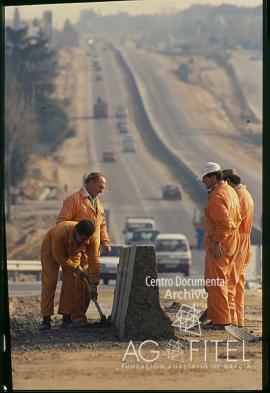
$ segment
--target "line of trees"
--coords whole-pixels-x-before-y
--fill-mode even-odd
[[[36,145],[42,143],[48,145],[50,152],[63,142],[68,125],[68,119],[59,102],[50,98],[54,88],[54,80],[57,74],[58,63],[57,52],[51,46],[48,38],[41,27],[37,27],[34,34],[29,35],[27,27],[16,30],[6,26],[5,59],[5,187],[7,194],[7,207],[6,220],[10,221],[11,188],[17,186],[18,182],[22,180],[25,175],[28,160]]]

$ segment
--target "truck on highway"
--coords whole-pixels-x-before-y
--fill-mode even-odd
[[[102,98],[98,97],[96,102],[94,105],[94,118],[106,118],[108,115],[108,105],[106,101],[101,99]]]

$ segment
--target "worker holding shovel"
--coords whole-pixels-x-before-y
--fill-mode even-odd
[[[83,267],[81,267],[81,257],[85,250],[86,245],[90,247],[91,243],[93,244],[94,238],[95,227],[92,221],[88,220],[82,220],[78,222],[68,221],[56,225],[48,231],[42,243],[41,250],[42,277],[41,280],[41,315],[43,319],[40,329],[50,329],[51,325],[51,317],[54,312],[54,298],[58,279],[59,267],[62,266],[63,275],[63,279],[59,303],[58,313],[63,315],[62,323],[62,327],[71,327],[72,324],[70,315],[74,307],[74,302],[75,296],[74,289],[74,273],[82,279],[86,275],[83,271]]]

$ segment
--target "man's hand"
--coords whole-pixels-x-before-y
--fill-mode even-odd
[[[215,259],[218,259],[224,256],[224,253],[223,252],[221,243],[213,242],[210,246],[210,250],[213,255]]]
[[[77,266],[79,267],[76,267],[73,271],[78,278],[83,281],[84,278],[87,278],[88,280],[88,277],[83,271],[81,267],[82,266]]]
[[[109,243],[105,242],[107,243],[103,243],[102,246],[103,250],[106,252],[110,252],[111,250],[111,245],[110,247]]]
[[[91,292],[90,293],[90,299],[94,299],[96,300],[98,296],[97,289],[97,285],[92,283],[90,283]]]

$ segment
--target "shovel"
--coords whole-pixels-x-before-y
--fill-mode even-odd
[[[99,325],[106,326],[107,324],[107,326],[111,325],[110,321],[107,318],[103,313],[99,305],[97,300],[91,297],[91,286],[87,277],[83,277],[83,282],[84,280],[85,285],[89,292],[90,298],[94,303],[100,316],[100,320]]]

